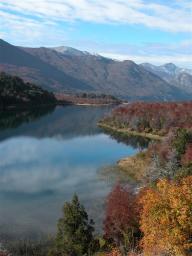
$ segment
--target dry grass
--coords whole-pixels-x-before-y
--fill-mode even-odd
[[[141,152],[134,156],[125,158],[118,161],[118,165],[119,169],[132,178],[137,181],[142,181],[147,170],[151,162],[151,160],[149,156],[144,152]]]

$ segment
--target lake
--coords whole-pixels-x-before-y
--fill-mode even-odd
[[[90,216],[95,219],[97,230],[102,224],[102,218],[105,199],[112,187],[115,181],[110,179],[110,177],[103,177],[102,169],[108,166],[114,165],[118,159],[137,153],[138,148],[133,144],[119,142],[108,135],[104,134],[102,130],[97,127],[97,122],[112,109],[110,107],[65,106],[53,108],[37,110],[29,110],[13,112],[0,113],[0,236],[9,239],[15,238],[19,239],[26,238],[39,238],[46,235],[55,233],[57,221],[62,213],[62,206],[66,200],[70,200],[74,193],[77,193],[81,201],[85,206]]]

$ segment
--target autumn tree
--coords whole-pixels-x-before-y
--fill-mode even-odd
[[[144,236],[142,240],[142,244],[144,251],[144,255],[161,255],[163,254],[177,256],[182,256],[191,255],[192,251],[192,176],[188,176],[177,182],[165,180],[162,180],[157,183],[156,188],[149,188],[142,191],[143,196],[141,196],[140,202],[142,206],[140,223]]]
[[[103,255],[101,256],[121,256],[122,255],[119,250],[115,248],[116,249],[114,249],[110,252]],[[128,256],[138,256],[141,254],[138,254],[135,252],[132,251],[127,254],[125,255]]]
[[[121,255],[120,251],[116,248],[114,248],[114,250],[113,248],[111,252],[105,254],[105,256],[121,256]]]
[[[93,221],[88,221],[88,216],[84,208],[80,203],[76,194],[74,196],[71,202],[65,202],[63,209],[63,217],[59,220],[58,225],[58,229],[54,249],[50,253],[50,255],[57,256],[71,256],[92,255],[92,248],[94,243],[93,234],[94,229],[93,226]]]
[[[118,128],[126,128],[140,132],[154,133],[165,136],[168,132],[174,128],[183,128],[188,129],[192,128],[192,102],[176,103],[171,102],[167,103],[148,103],[138,102],[133,104],[124,105],[114,109],[111,114],[105,117],[103,121],[109,125],[114,126]]]
[[[5,252],[0,252],[0,256],[9,256],[9,253]]]
[[[184,154],[182,155],[181,160],[182,165],[187,166],[191,166],[192,164],[192,143],[188,143],[190,144],[187,144],[186,149]]]
[[[123,187],[119,184],[117,184],[109,195],[107,199],[106,210],[104,224],[104,229],[105,237],[112,240],[116,246],[120,248],[122,255],[126,255],[127,251],[134,245],[136,240],[140,234],[138,226],[138,212],[136,200],[136,196],[129,190]]]

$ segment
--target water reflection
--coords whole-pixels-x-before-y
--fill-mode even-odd
[[[55,108],[55,106],[51,105],[50,106],[39,108],[20,109],[13,110],[1,111],[0,112],[0,131],[18,127],[22,124],[24,123],[28,123],[40,118],[41,117],[45,115],[53,112]]]
[[[18,111],[0,112],[0,140],[6,139],[10,137],[21,136],[30,136],[38,138],[54,137],[63,138],[70,138],[78,136],[89,135],[93,135],[99,133],[100,129],[95,124],[107,113],[111,110],[110,106],[103,107],[69,106],[64,107],[58,107],[57,106],[55,110],[54,107],[44,108],[40,110],[32,110]]]
[[[127,145],[137,149],[142,150],[146,149],[148,147],[152,140],[148,138],[146,138],[139,136],[136,135],[132,136],[128,134],[116,132],[115,131],[111,131],[108,129],[107,128],[107,133],[114,139],[119,142],[125,143]]]
[[[7,128],[0,131],[0,136],[1,140],[0,147],[0,236],[14,237],[18,238],[29,237],[37,238],[43,234],[53,234],[56,227],[56,222],[60,215],[63,203],[71,198],[74,192],[78,193],[82,202],[84,203],[90,214],[97,222],[97,227],[101,227],[104,199],[111,189],[112,183],[99,178],[98,171],[105,166],[111,165],[121,158],[126,156],[135,154],[136,150],[132,147],[116,141],[96,127],[96,123],[109,109],[105,108],[77,107],[69,106],[64,108],[60,107],[56,108],[53,112],[47,112],[45,116],[40,115],[36,116],[37,118],[28,117],[14,127],[9,125]],[[25,116],[22,111],[21,116]]]

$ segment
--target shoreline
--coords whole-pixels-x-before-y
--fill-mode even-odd
[[[147,172],[147,170],[151,162],[150,158],[148,157],[147,156],[146,151],[143,152],[139,152],[132,156],[129,156],[122,158],[116,162],[116,166],[117,166],[119,171],[124,173],[127,176],[138,183],[142,183]]]
[[[116,105],[118,104],[110,103],[102,103],[104,104],[97,103],[99,104],[95,103],[91,104],[93,103],[75,103],[72,105],[79,106],[95,106],[93,107],[98,106],[98,107],[101,106],[109,106]]]
[[[119,159],[115,164],[116,167],[117,165],[119,173],[120,172],[122,172],[130,178],[139,183],[141,183],[143,180],[149,166],[151,162],[151,160],[147,155],[147,149],[139,153],[138,151],[134,156],[129,156]],[[135,131],[131,131],[127,129],[119,128],[114,127],[110,125],[108,125],[102,122],[99,122],[97,126],[109,132],[116,133],[120,135],[124,135],[132,137],[137,136],[145,139],[149,139],[153,140],[160,141],[165,137],[157,135],[156,135],[148,133],[140,133]]]
[[[133,136],[139,136],[141,137],[159,141],[163,139],[164,137],[162,136],[149,133],[140,132],[132,131],[128,130],[130,129],[118,128],[114,127],[110,125],[105,124],[105,123],[100,122],[99,121],[98,126],[101,128],[114,132],[121,134],[123,134]]]
[[[0,107],[0,112],[5,111],[21,109],[23,110],[28,109],[44,108],[52,106],[58,107],[56,106],[84,106],[97,107],[108,106],[117,105],[113,103],[94,104],[88,103],[78,103],[62,102],[57,102],[55,103],[47,104],[25,105],[24,104],[18,105],[12,105],[4,107]]]

